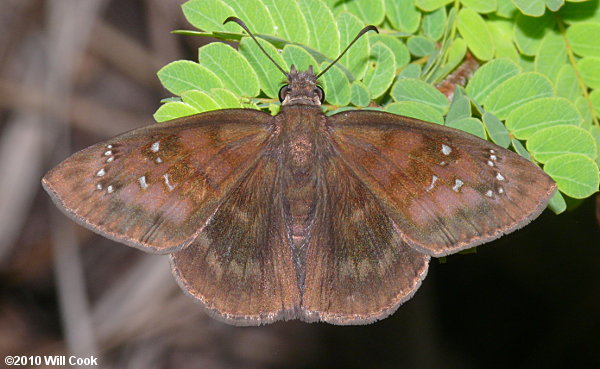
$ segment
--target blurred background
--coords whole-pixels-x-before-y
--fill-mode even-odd
[[[548,211],[526,228],[477,249],[476,253],[453,255],[442,261],[432,260],[428,276],[419,291],[392,316],[369,326],[342,327],[294,322],[281,322],[264,327],[236,328],[208,318],[200,307],[181,292],[170,273],[167,256],[153,256],[102,238],[70,222],[53,206],[39,183],[46,171],[77,150],[133,128],[152,123],[151,115],[168,92],[161,88],[155,73],[162,65],[177,59],[196,59],[197,47],[208,40],[170,34],[173,29],[191,29],[180,12],[181,0],[1,0],[0,5],[0,355],[70,355],[99,357],[100,368],[314,368],[318,367],[373,368],[531,368],[600,367],[600,236],[594,199],[588,199],[571,212],[556,216]]]

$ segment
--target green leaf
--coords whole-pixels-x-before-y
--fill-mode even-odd
[[[370,45],[374,45],[377,42],[381,42],[390,48],[394,54],[396,62],[396,69],[400,69],[408,64],[410,60],[410,54],[408,48],[404,44],[404,43],[397,38],[384,34],[370,34],[369,39]]]
[[[547,162],[544,167],[545,172],[549,174],[556,182],[560,191],[573,198],[582,199],[587,197],[598,191],[599,181],[600,181],[598,167],[594,161],[585,155],[577,154],[567,154],[555,157]]]
[[[182,10],[186,19],[196,28],[209,32],[217,31],[228,32],[239,32],[239,26],[235,24],[231,24],[223,25],[223,21],[230,16],[236,15],[233,9],[221,1],[219,0],[210,1],[200,0],[191,0],[182,4]]]
[[[495,50],[492,36],[487,24],[480,15],[471,9],[467,8],[463,8],[458,15],[458,30],[466,42],[468,47],[477,58],[481,60],[490,60],[494,55]]]
[[[393,82],[395,75],[395,58],[393,53],[385,44],[378,42],[371,47],[371,55],[366,74],[363,81],[369,91],[372,98],[376,99],[385,93]]]
[[[562,6],[564,4],[564,0],[545,0],[545,3],[548,8],[549,9],[554,12],[558,11]]]
[[[514,13],[518,10],[514,4],[511,0],[497,0],[498,5],[496,14],[501,17],[510,18],[514,17]]]
[[[189,105],[182,102],[169,102],[164,104],[155,112],[153,116],[156,122],[160,122],[167,121],[181,117],[192,115],[199,113],[199,111]]]
[[[591,133],[594,138],[596,145],[597,148],[600,148],[600,127],[598,126],[589,126],[588,128],[590,133]],[[596,162],[600,167],[600,156],[597,156],[596,158]]]
[[[446,76],[458,66],[464,59],[467,49],[465,41],[461,37],[457,37],[450,46],[447,51],[447,58],[446,62],[441,65],[434,73],[432,77],[427,79],[428,82],[438,82]]]
[[[260,90],[258,77],[248,61],[230,46],[223,43],[211,43],[204,46],[199,49],[199,62],[219,76],[222,81],[224,86],[240,96],[257,96]]]
[[[449,102],[445,95],[444,95],[432,86],[418,79],[410,79],[406,78],[397,80],[392,89],[391,94],[392,98],[396,101],[413,101],[428,105],[436,109],[443,114],[449,109]]]
[[[245,0],[227,0],[226,2],[234,11],[236,16],[242,19],[251,31],[256,34],[265,34],[276,35],[278,34],[269,11],[262,1],[258,0],[249,1]]]
[[[384,110],[388,112],[396,114],[439,124],[443,124],[443,117],[439,110],[429,105],[423,103],[411,101],[402,101],[400,102],[395,102],[387,105]]]
[[[420,64],[412,63],[408,65],[398,74],[398,79],[407,78],[413,78],[418,79],[421,74],[421,68]]]
[[[316,61],[311,54],[301,47],[294,45],[286,45],[283,50],[282,54],[287,66],[287,70],[289,70],[293,64],[297,70],[304,71],[308,70],[308,66],[312,66],[315,73],[320,71],[319,65]]]
[[[356,16],[365,24],[370,24],[377,25],[384,21],[385,15],[385,8],[383,0],[348,0],[343,2],[337,1],[334,10],[337,15],[343,11],[348,11]]]
[[[485,102],[488,97],[500,84],[519,73],[520,69],[515,63],[507,59],[496,59],[485,64],[477,70],[469,82],[466,88],[467,94],[476,101],[481,104]]]
[[[268,96],[272,98],[277,98],[281,79],[281,72],[264,54],[258,47],[254,41],[248,37],[244,37],[240,43],[239,48],[240,54],[246,58],[252,66],[258,77],[262,91]],[[263,40],[259,39],[260,43],[267,52],[279,65],[284,66],[285,62],[275,47],[271,44]]]
[[[512,135],[520,139],[527,139],[536,132],[545,128],[561,125],[579,125],[581,122],[581,116],[573,104],[564,98],[554,97],[543,98],[532,101],[516,108],[509,115],[506,121],[506,125]]]
[[[600,56],[600,43],[597,41],[600,40],[600,23],[575,23],[567,29],[567,38],[573,50],[573,52],[581,56]]]
[[[352,82],[351,91],[351,101],[353,105],[361,107],[366,107],[371,101],[368,89],[363,83],[359,81]]]
[[[545,2],[542,0],[513,0],[513,2],[522,13],[529,16],[534,17],[538,17],[544,14],[545,10]]]
[[[555,214],[559,214],[565,211],[567,207],[566,203],[564,199],[564,198],[559,191],[556,191],[555,193],[549,201],[548,206]]]
[[[564,39],[561,35],[554,33],[548,33],[542,41],[534,60],[534,70],[547,76],[552,81],[556,80],[561,68],[567,61],[567,51]]]
[[[435,51],[435,45],[432,41],[425,37],[421,36],[413,36],[408,39],[407,44],[409,50],[411,54],[417,57],[421,57],[425,56],[430,55]]]
[[[463,95],[458,94],[454,94],[454,97],[452,101],[447,115],[445,121],[446,125],[459,120],[466,118],[471,117],[471,105],[469,99]]]
[[[580,114],[583,119],[584,124],[592,124],[592,112],[590,111],[590,107],[587,100],[582,96],[579,96],[575,101],[575,105]]]
[[[191,90],[181,93],[182,101],[195,109],[200,112],[215,110],[221,109],[217,102],[213,99],[206,93],[202,91],[198,90]]]
[[[428,12],[433,11],[452,2],[452,0],[416,0],[416,6],[424,11]]]
[[[309,33],[306,20],[299,7],[295,1],[266,0],[262,0],[265,5],[268,9],[274,23],[277,34],[287,40],[302,44],[306,44],[309,39]]]
[[[358,80],[362,79],[367,69],[369,55],[370,49],[367,37],[363,37],[354,44],[342,58],[340,61],[345,68],[354,76],[354,80]],[[337,16],[336,20],[337,22],[340,35],[340,45],[345,48],[355,37],[364,26],[364,24],[355,16],[347,12],[343,12]]]
[[[600,116],[600,90],[595,90],[590,93],[589,98],[596,113],[596,116]]]
[[[529,153],[522,144],[521,142],[516,139],[512,138],[511,141],[513,147],[517,153],[528,160],[532,161],[531,155]]]
[[[472,9],[478,13],[490,13],[496,10],[498,5],[496,0],[461,0],[461,2],[464,6]]]
[[[490,137],[493,142],[500,146],[504,148],[508,148],[510,144],[510,137],[509,132],[506,127],[496,116],[489,112],[485,112],[482,118],[485,126]]]
[[[543,16],[538,18],[530,17],[519,13],[516,17],[516,21],[514,29],[514,40],[518,48],[523,54],[531,56],[536,55],[542,40],[546,34],[555,27],[555,19],[553,13],[548,13]],[[530,0],[522,0],[526,2]]]
[[[560,18],[567,23],[585,22],[589,21],[598,22],[600,21],[600,7],[598,1],[594,0],[595,1],[586,1],[579,4],[571,2],[568,2],[560,9],[559,14]]]
[[[596,89],[600,88],[600,57],[584,57],[577,62],[577,67],[580,73],[581,77],[586,85],[591,88]]]
[[[415,6],[415,0],[405,0],[401,1],[395,0],[385,0],[386,15],[394,29],[411,34],[417,32],[420,22],[421,14]]]
[[[520,60],[520,56],[514,43],[512,39],[512,32],[509,33],[504,31],[498,22],[488,22],[488,26],[494,40],[495,50],[495,58],[507,58],[514,62],[518,63]]]
[[[570,64],[564,64],[561,68],[556,79],[556,83],[555,84],[556,88],[557,96],[563,97],[568,99],[571,101],[575,101],[581,94],[580,88],[575,70]]]
[[[520,74],[512,77],[505,81],[492,91],[485,101],[484,106],[490,112],[495,114],[500,119],[505,119],[511,111],[528,102],[539,98],[553,96],[553,87],[551,83],[545,76],[532,72]]]
[[[423,22],[422,27],[424,35],[428,37],[433,40],[439,40],[443,35],[447,24],[447,20],[446,9],[443,7],[427,14],[423,18]]]
[[[330,9],[320,0],[298,0],[298,3],[307,21],[309,36],[308,46],[320,52],[326,56],[332,59],[336,58],[340,51],[340,35],[333,15]]]
[[[214,88],[210,90],[210,95],[219,105],[222,109],[229,108],[241,108],[242,105],[238,97],[231,91],[227,89],[223,88]]]
[[[350,84],[344,72],[336,65],[335,65],[325,73],[320,79],[325,95],[325,99],[330,103],[339,106],[344,106],[349,104],[351,100],[351,89]],[[321,65],[322,71],[330,64],[324,61]]]
[[[174,94],[179,95],[184,91],[196,89],[206,91],[212,88],[224,86],[221,80],[211,71],[205,67],[191,61],[183,60],[179,60],[169,63],[160,69],[157,74],[162,85],[169,91]]]
[[[471,134],[479,137],[486,140],[486,135],[484,127],[482,123],[478,118],[468,117],[448,123],[446,126],[458,129]]]
[[[596,159],[596,147],[594,139],[590,133],[584,129],[576,126],[567,125],[565,126],[557,126],[551,127],[538,131],[529,138],[527,142],[527,149],[535,158],[539,162],[544,163],[557,156],[568,154],[579,154],[587,156],[592,159]]]

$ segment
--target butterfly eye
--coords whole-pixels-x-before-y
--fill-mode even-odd
[[[288,85],[283,85],[279,91],[278,97],[280,102],[283,102],[288,93],[289,88]]]
[[[325,102],[324,101],[325,94],[323,89],[319,86],[317,86],[315,91],[316,91],[317,94],[321,103]]]

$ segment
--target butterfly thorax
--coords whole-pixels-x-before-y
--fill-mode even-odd
[[[306,246],[314,220],[318,192],[319,154],[321,150],[320,143],[324,133],[325,117],[321,112],[319,106],[309,105],[282,106],[282,111],[276,116],[276,122],[280,130],[280,140],[282,160],[282,190],[285,215],[289,237],[293,252],[300,283],[303,279],[302,265],[305,257]]]

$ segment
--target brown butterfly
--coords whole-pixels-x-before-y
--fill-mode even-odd
[[[104,236],[151,253],[171,254],[172,270],[183,290],[204,305],[212,315],[231,324],[256,325],[283,320],[323,321],[335,324],[364,324],[385,318],[413,295],[425,277],[430,258],[449,254],[490,241],[525,225],[541,213],[556,187],[553,181],[534,164],[512,152],[464,132],[439,125],[379,111],[345,111],[328,117],[321,112],[323,93],[316,81],[328,68],[315,77],[312,68],[300,73],[293,66],[288,74],[278,65],[289,81],[280,91],[281,111],[275,116],[251,109],[230,109],[207,112],[137,129],[77,152],[49,172],[41,182],[56,204],[73,220]],[[364,33],[376,28],[371,25],[362,30],[344,52]],[[226,22],[235,21],[253,37],[241,20],[231,17]]]

